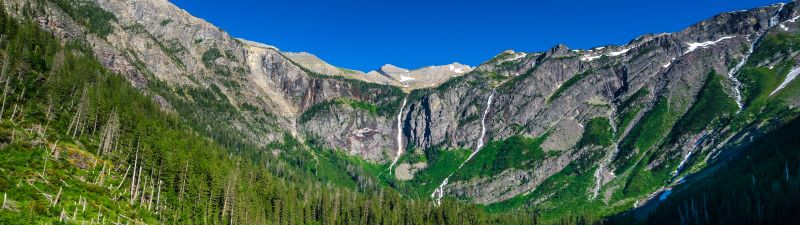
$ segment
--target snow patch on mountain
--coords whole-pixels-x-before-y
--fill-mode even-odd
[[[629,48],[622,49],[622,50],[609,53],[608,55],[613,57],[614,56],[618,56],[626,53],[632,49],[632,48],[629,47]]]
[[[770,95],[771,96],[778,92],[784,88],[800,74],[800,67],[799,67],[792,69],[787,75],[785,79]]]
[[[706,48],[715,45],[720,42],[729,39],[736,37],[734,36],[727,36],[723,37],[713,41],[699,42],[689,43],[685,43],[689,46],[688,49],[682,54],[686,54],[694,51],[700,48]]]
[[[399,81],[402,82],[410,81],[412,80],[416,80],[416,78],[409,77],[407,76],[402,75],[398,76],[400,77]]]

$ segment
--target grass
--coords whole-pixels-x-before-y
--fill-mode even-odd
[[[639,197],[653,192],[668,182],[672,176],[672,169],[678,166],[677,165],[669,166],[656,167],[651,169],[647,169],[648,162],[652,160],[656,156],[655,152],[648,152],[642,159],[633,169],[633,171],[626,180],[624,188],[621,193],[623,197]]]
[[[675,142],[679,134],[695,134],[699,133],[717,121],[722,118],[728,118],[734,115],[738,109],[735,101],[726,91],[722,83],[726,78],[721,75],[717,74],[713,71],[710,71],[707,76],[706,82],[701,90],[698,94],[694,103],[684,116],[678,121],[672,131],[672,135],[671,142]]]
[[[620,138],[626,129],[639,113],[641,111],[641,107],[637,105],[633,105],[633,103],[639,100],[643,97],[649,94],[649,89],[642,87],[629,97],[622,102],[618,107],[617,111],[622,112],[622,117],[618,118],[617,125],[617,131],[615,135],[616,137]]]
[[[638,156],[647,151],[660,142],[663,138],[669,132],[677,118],[674,111],[671,109],[669,101],[666,97],[661,97],[656,103],[651,110],[647,112],[622,141],[620,145],[620,150],[618,155],[614,162],[618,166],[616,172],[618,174],[626,170],[636,162],[629,159],[634,154]]]
[[[545,158],[545,154],[540,145],[546,139],[547,135],[537,138],[531,138],[521,135],[514,135],[505,140],[497,141],[492,141],[485,146],[451,178],[453,181],[462,180],[468,180],[478,177],[485,177],[495,175],[512,168],[525,168],[529,167]]]
[[[486,64],[496,64],[500,61],[504,60],[513,56],[514,55],[506,52],[502,52],[485,63]]]
[[[143,208],[131,206],[124,200],[117,201],[107,197],[126,192],[126,190],[111,189],[93,182],[98,176],[102,166],[100,164],[84,169],[79,168],[65,156],[69,154],[79,154],[94,158],[93,154],[85,151],[77,146],[71,145],[70,150],[61,152],[62,158],[49,158],[43,176],[39,175],[45,166],[43,156],[50,152],[43,146],[32,146],[27,143],[18,142],[6,146],[0,149],[0,162],[3,171],[0,175],[0,191],[7,196],[8,200],[14,201],[18,212],[4,210],[0,211],[0,223],[15,224],[19,223],[42,224],[58,223],[61,209],[83,208],[77,201],[84,198],[88,203],[85,211],[78,210],[74,218],[70,212],[71,222],[88,221],[100,214],[109,218],[115,218],[120,215],[128,217],[138,221],[149,223],[158,223],[157,216]],[[118,185],[120,181],[119,175],[106,178],[105,185]],[[55,196],[61,190],[59,202],[54,207],[44,194]],[[59,143],[59,148],[66,149],[69,145]],[[110,167],[116,165],[100,160]],[[44,181],[43,177],[49,179],[49,184]],[[24,132],[14,132],[19,135]]]
[[[663,132],[671,125],[674,117],[665,98],[661,98],[654,107],[643,119],[640,126],[635,127],[623,142],[621,149],[626,150],[637,148],[640,152],[622,164],[616,171],[618,175],[633,166],[630,175],[626,178],[623,191],[616,194],[617,198],[623,198],[638,197],[654,191],[668,182],[672,177],[671,171],[678,166],[676,159],[653,168],[648,169],[647,166],[661,155],[647,150],[659,143],[663,136]],[[689,109],[686,114],[677,121],[670,131],[669,140],[673,143],[680,134],[696,134],[707,128],[720,118],[732,116],[737,111],[737,106],[733,100],[727,93],[721,82],[726,78],[710,70],[706,83],[698,94],[694,103]]]
[[[612,145],[614,141],[614,133],[610,123],[609,119],[605,117],[596,117],[589,121],[589,122],[585,127],[584,132],[582,138],[579,142],[579,146],[584,146],[593,145],[607,147]]]
[[[748,60],[748,65],[756,65],[777,55],[786,55],[798,50],[800,50],[800,35],[792,33],[785,33],[781,32],[779,33],[772,33],[766,36],[755,48],[752,55]]]
[[[629,97],[620,104],[620,110],[623,110],[628,108],[632,106],[632,104],[650,93],[649,89],[645,88],[647,87],[642,87]]]
[[[617,138],[622,137],[622,136],[624,132],[630,124],[641,111],[641,107],[637,106],[635,106],[626,110],[622,115],[617,124],[617,131],[615,135]]]
[[[768,35],[756,46],[752,55],[748,60],[744,67],[737,76],[743,85],[742,93],[745,105],[761,106],[765,103],[770,94],[783,80],[788,72],[794,65],[793,60],[787,60],[781,63],[776,67],[772,69],[757,66],[762,62],[776,56],[783,56],[791,53],[791,52],[800,50],[800,35],[787,33],[777,33]]]
[[[606,207],[600,199],[590,200],[591,194],[590,190],[595,186],[593,172],[598,168],[593,164],[602,157],[601,153],[584,156],[577,160],[572,162],[557,173],[547,178],[532,191],[528,193],[516,196],[507,200],[487,205],[486,208],[488,212],[505,212],[516,209],[525,208],[535,211],[543,221],[551,221],[568,216],[573,216],[580,215],[592,217],[599,217],[612,214],[618,212],[623,209],[616,207]]]
[[[436,152],[435,156],[427,157],[428,166],[416,174],[412,180],[403,182],[398,180],[395,184],[396,188],[405,192],[411,197],[428,197],[438,186],[445,178],[455,171],[462,162],[468,157],[471,151],[468,149],[455,148],[457,149],[433,149],[427,150]]]
[[[671,196],[656,209],[650,213],[651,217],[642,222],[646,224],[667,224],[680,217],[681,213],[686,216],[686,211],[679,211],[684,206],[694,204],[710,206],[701,208],[701,215],[707,215],[707,221],[713,221],[718,224],[756,224],[763,223],[786,224],[797,224],[800,218],[796,214],[800,205],[796,204],[800,196],[800,178],[795,169],[800,156],[797,146],[800,146],[800,140],[795,132],[800,131],[800,123],[794,118],[792,122],[781,124],[781,127],[755,139],[752,143],[739,150],[740,156],[726,162],[724,169],[715,171],[714,176],[704,176],[700,179],[691,179],[673,189]],[[788,178],[784,173],[788,165],[790,172]],[[768,222],[764,222],[759,218],[765,218]]]

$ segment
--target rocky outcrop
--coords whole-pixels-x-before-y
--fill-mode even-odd
[[[346,105],[335,104],[337,105],[330,105],[328,109],[315,114],[314,117],[302,123],[300,128],[304,131],[309,138],[315,138],[328,145],[352,155],[356,155],[370,161],[379,162],[385,162],[393,158],[396,154],[395,150],[396,142],[395,135],[397,131],[392,117],[383,117],[377,116],[367,111],[362,110]]]

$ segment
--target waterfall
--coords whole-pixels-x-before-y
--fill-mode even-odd
[[[431,195],[431,196],[434,200],[434,204],[438,207],[441,203],[441,199],[444,195],[444,186],[448,184],[449,178],[455,173],[451,173],[448,177],[443,180],[443,181],[435,190]]]
[[[707,136],[713,133],[713,131],[709,132],[704,132],[698,140],[693,143],[693,147],[692,148],[689,152],[682,160],[679,164],[675,171],[673,171],[673,179],[678,176],[683,169],[685,165],[693,155],[700,146]]]
[[[618,141],[614,140],[614,151],[611,155],[607,155],[603,160],[594,174],[595,180],[595,185],[592,192],[592,199],[596,199],[599,193],[599,191],[602,185],[602,173],[611,161],[615,155],[617,155],[619,151],[619,147],[617,142]],[[617,128],[615,123],[613,119],[609,119],[613,134],[617,134]]]
[[[458,168],[459,169],[467,162],[473,158],[480,150],[483,146],[484,145],[484,141],[487,129],[485,120],[487,115],[490,110],[492,104],[494,93],[495,95],[494,90],[491,95],[489,97],[487,101],[486,108],[483,113],[481,120],[481,133],[480,138],[476,147],[476,148],[470,155]]]
[[[407,95],[404,99],[397,116],[397,153],[390,166],[388,169],[390,174],[391,174],[393,166],[395,166],[395,165],[403,153],[402,130],[403,132],[402,121],[402,115],[403,109],[405,106],[407,102]]]
[[[467,159],[459,165],[456,170],[447,176],[443,181],[435,190],[431,195],[434,200],[435,205],[441,205],[441,199],[444,195],[444,188],[448,183],[451,176],[460,169],[476,155],[480,151],[484,144],[484,140],[487,130],[485,121],[492,104],[493,98],[496,91],[493,90],[487,101],[486,107],[482,115],[481,122],[481,133],[480,138],[476,147]]]
[[[729,80],[732,82],[733,86],[733,91],[735,100],[738,107],[738,110],[741,111],[743,107],[742,98],[740,89],[742,84],[741,83],[736,77],[735,75],[739,70],[745,64],[752,53],[755,46],[755,42],[753,42],[750,47],[747,54],[742,60],[742,61],[735,66],[728,74]]]
[[[744,66],[754,51],[755,46],[758,42],[768,31],[771,28],[778,24],[778,14],[783,10],[784,4],[781,4],[779,9],[776,12],[770,19],[767,29],[761,32],[759,32],[757,37],[751,44],[747,54],[745,56],[728,74],[729,78],[733,84],[733,89],[735,100],[740,112],[743,108],[743,105],[741,93],[740,89],[742,84],[736,77],[736,73]]]
[[[595,186],[593,189],[592,194],[592,198],[590,199],[595,199],[598,195],[600,189],[602,185],[602,173],[607,165],[610,164],[611,160],[619,151],[619,147],[617,143],[615,141],[614,146],[615,150],[612,155],[607,155],[594,174],[595,180]]]

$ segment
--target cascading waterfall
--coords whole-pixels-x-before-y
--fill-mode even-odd
[[[494,93],[495,95],[494,90],[491,95],[489,97],[487,101],[487,106],[482,116],[481,122],[481,126],[482,126],[480,138],[477,145],[475,150],[471,153],[467,160],[460,165],[459,169],[467,162],[475,156],[480,150],[483,146],[486,132],[487,129],[485,120],[487,115],[490,110],[493,99]]]
[[[592,199],[596,198],[602,185],[602,173],[611,161],[613,157],[617,155],[619,151],[619,147],[617,142],[615,139],[614,144],[615,151],[611,154],[606,156],[603,160],[594,174],[595,180],[595,186],[592,192]],[[612,133],[617,134],[617,128],[613,118],[610,123],[612,129]]]
[[[692,149],[689,152],[682,160],[679,164],[675,171],[673,171],[673,180],[678,176],[683,169],[685,165],[693,155],[707,137],[713,133],[713,131],[701,135],[703,136],[701,136],[693,145]]]
[[[602,184],[602,173],[611,161],[612,158],[619,152],[619,148],[617,143],[614,144],[615,149],[614,153],[610,155],[606,156],[606,157],[595,172],[594,174],[595,180],[595,186],[593,189],[592,195],[592,199],[594,199],[598,196],[600,188],[601,188]]]
[[[448,177],[444,179],[442,183],[437,187],[431,195],[431,199],[432,197],[434,199],[434,203],[437,207],[438,206],[441,204],[441,199],[444,195],[444,186],[448,184],[449,178],[455,173],[451,173]]]
[[[402,115],[403,109],[405,106],[407,102],[407,95],[404,99],[397,116],[397,153],[390,166],[388,169],[390,174],[391,174],[392,169],[395,165],[403,153],[402,130],[403,132],[402,121]]]
[[[742,98],[740,90],[741,86],[741,82],[737,79],[735,75],[747,61],[750,56],[752,53],[755,46],[755,42],[753,42],[750,47],[747,54],[742,60],[742,61],[735,66],[728,74],[729,80],[732,82],[733,86],[733,91],[735,100],[738,107],[738,110],[741,111],[743,107]]]
[[[757,37],[751,44],[747,54],[745,56],[728,74],[729,78],[733,84],[733,89],[735,100],[740,112],[743,108],[743,105],[741,93],[741,87],[742,83],[736,78],[736,74],[746,63],[754,51],[755,46],[762,37],[766,34],[768,29],[773,27],[778,24],[778,14],[784,9],[784,4],[781,4],[779,9],[776,12],[770,19],[767,29],[757,34]]]
[[[484,140],[487,130],[485,121],[492,104],[493,98],[496,91],[493,90],[487,101],[486,108],[483,113],[481,120],[481,134],[477,144],[476,148],[464,162],[461,163],[457,169],[446,177],[443,181],[434,191],[431,196],[434,200],[434,204],[438,206],[441,204],[441,199],[444,195],[444,188],[448,183],[451,176],[460,169],[476,155],[480,151],[484,144]]]

